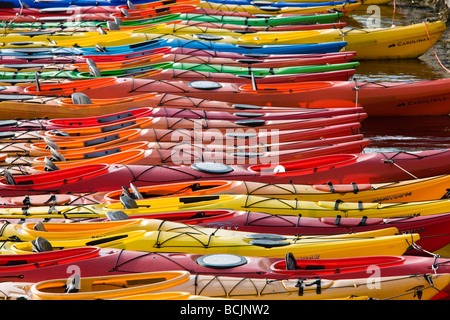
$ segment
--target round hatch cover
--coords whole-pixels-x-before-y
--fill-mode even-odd
[[[199,163],[195,163],[191,165],[191,168],[201,172],[219,174],[223,174],[228,173],[233,171],[233,168],[227,165],[222,163],[208,162],[201,162]]]
[[[196,34],[195,36],[200,39],[203,40],[214,41],[218,41],[224,39],[223,37],[219,35],[209,34]]]
[[[284,241],[265,240],[251,240],[249,243],[252,245],[265,247],[266,248],[278,247],[283,246],[289,245],[291,243]]]
[[[189,86],[195,89],[204,90],[214,90],[222,88],[222,85],[219,83],[212,81],[191,81],[193,82],[189,82],[188,85]]]
[[[230,268],[237,267],[243,265],[247,263],[247,259],[241,256],[232,254],[213,254],[209,255],[200,256],[197,260],[197,264],[204,267],[213,268]]]
[[[262,233],[254,233],[256,234],[251,234],[246,236],[247,239],[262,240],[269,240],[276,241],[285,240],[287,239],[285,236],[276,234]]]

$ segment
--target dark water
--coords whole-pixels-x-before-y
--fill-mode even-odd
[[[428,149],[450,148],[450,116],[442,116],[440,117],[370,117],[362,123],[362,133],[371,141],[371,145],[365,149],[365,152],[375,152],[418,151]],[[418,59],[361,61],[355,76],[356,80],[365,81],[379,82],[386,81],[391,82],[429,80],[445,78],[450,78],[450,74],[445,71],[437,62],[435,53],[431,50]],[[381,10],[381,27],[390,27],[393,23],[399,26],[420,23],[427,19],[436,19],[437,14],[428,8],[414,7],[397,1],[394,15],[393,4],[379,6]],[[364,5],[343,20],[351,27],[366,27],[368,19],[373,11],[367,12],[368,6]],[[450,38],[448,30],[435,46],[436,52],[444,65],[450,68],[450,58],[449,54],[450,43],[446,41]]]

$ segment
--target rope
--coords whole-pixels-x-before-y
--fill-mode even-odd
[[[391,27],[395,27],[395,22],[394,24],[396,9],[396,0],[393,0],[393,10],[392,23]]]
[[[423,24],[424,24],[427,35],[432,47],[434,53],[437,60],[440,65],[446,72],[450,73],[450,70],[444,66],[437,53],[435,49],[434,45],[431,40],[431,37],[430,37],[426,22],[424,20]],[[395,1],[394,2],[395,4]]]

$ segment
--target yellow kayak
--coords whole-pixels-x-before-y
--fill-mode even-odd
[[[380,59],[416,58],[430,49],[434,43],[439,40],[446,29],[445,22],[439,21],[388,28],[358,29],[332,29],[286,32],[263,32],[248,34],[224,35],[223,30],[218,34],[213,33],[209,36],[202,34],[166,34],[167,26],[154,27],[143,29],[138,32],[117,31],[109,32],[104,35],[94,32],[82,32],[69,34],[60,32],[50,35],[24,36],[13,33],[5,34],[0,37],[0,48],[8,48],[34,46],[41,47],[53,46],[60,47],[71,47],[75,45],[80,47],[111,46],[117,46],[131,44],[159,38],[212,41],[236,44],[261,45],[299,44],[322,43],[347,41],[345,49],[349,51],[357,51],[357,60]]]
[[[284,200],[284,199],[242,195],[211,195],[207,196],[174,197],[137,200],[128,202],[125,209],[123,203],[115,203],[104,206],[104,211],[112,211],[121,210],[131,216],[139,214],[144,214],[198,210],[221,209],[230,209],[240,211],[262,212],[274,214],[291,215],[320,218],[325,217],[335,217],[339,215],[346,218],[360,218],[364,216],[370,218],[381,218],[410,217],[420,215],[429,215],[442,213],[450,211],[450,199],[415,202],[395,203],[374,203],[334,201],[321,200],[317,201]]]
[[[90,239],[105,237],[111,237],[112,235],[129,233],[137,231],[144,231],[148,232],[153,231],[185,233],[202,235],[207,234],[212,234],[219,237],[238,237],[242,238],[255,234],[251,232],[233,231],[226,229],[220,229],[198,226],[194,226],[187,224],[157,219],[149,219],[139,218],[116,221],[89,222],[81,223],[56,223],[46,222],[15,224],[5,222],[0,225],[2,232],[0,240],[5,241],[31,241],[41,237],[50,240],[59,240]],[[383,228],[382,229],[364,233],[362,236],[384,236],[396,234],[399,231],[392,228]],[[343,237],[360,237],[359,233],[354,233],[346,235],[344,233]],[[306,236],[301,239],[308,239]],[[336,237],[341,237],[337,234]]]
[[[166,197],[151,199],[135,200],[125,196],[121,203],[85,205],[40,206],[19,208],[0,208],[0,217],[4,219],[11,218],[91,218],[106,217],[106,212],[120,210],[130,216],[141,215],[150,215],[154,213],[220,209],[229,209],[240,211],[262,212],[274,214],[291,215],[320,218],[325,217],[360,218],[377,218],[412,217],[419,215],[431,215],[449,212],[450,206],[450,199],[414,202],[396,203],[375,203],[332,201],[305,201],[242,195],[224,195],[189,196],[183,197]]]
[[[395,228],[352,234],[344,234],[328,236],[288,236],[256,233],[252,234],[235,232],[222,236],[216,235],[217,229],[211,228],[203,229],[199,232],[191,228],[190,231],[183,232],[179,230],[171,231],[149,231],[141,230],[83,239],[65,240],[49,240],[39,237],[32,241],[22,242],[6,242],[1,248],[1,254],[28,254],[34,252],[42,252],[56,249],[65,249],[90,246],[148,252],[180,252],[194,254],[204,254],[224,253],[248,256],[284,258],[287,252],[291,252],[297,257],[309,259],[320,259],[367,256],[394,255],[400,255],[405,254],[412,244],[419,240],[419,234],[394,234],[399,231]]]
[[[253,300],[313,300],[346,299],[350,296],[369,296],[375,299],[384,300],[429,300],[450,283],[450,274],[420,274],[379,278],[375,281],[368,281],[369,278],[332,280],[324,279],[288,279],[268,281],[264,279],[203,275],[192,275],[186,271],[168,271],[95,277],[74,277],[70,279],[58,279],[43,281],[33,284],[6,283],[0,284],[0,290],[4,295],[16,298],[21,296],[33,300],[78,300],[126,298],[131,296],[162,293],[167,292],[185,292],[192,295],[215,298]]]

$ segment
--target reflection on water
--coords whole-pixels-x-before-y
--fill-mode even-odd
[[[442,72],[426,62],[418,59],[405,59],[403,60],[383,60],[361,61],[354,78],[359,81],[380,82],[403,82],[425,80],[425,79],[430,80],[438,79],[442,78]]]
[[[407,151],[411,152],[429,149],[435,149],[450,148],[450,116],[442,116],[440,117],[371,117],[362,122],[361,133],[371,141],[371,145],[365,149],[365,152],[390,152]],[[444,72],[437,63],[434,55],[431,51],[425,55],[427,58],[414,59],[361,61],[354,77],[357,81],[388,82],[430,80],[445,78],[450,78],[450,74]],[[381,14],[381,27],[389,28],[393,25],[402,26],[423,22],[428,18],[434,18],[435,14],[431,8],[417,8],[406,5],[397,0],[395,15],[393,9],[393,3],[379,6]],[[349,16],[342,19],[350,27],[365,28],[369,17],[373,14],[372,10],[367,13],[368,5],[362,5]],[[447,43],[440,40],[435,46],[441,58],[445,63]],[[448,38],[449,30],[443,35],[443,39]]]

